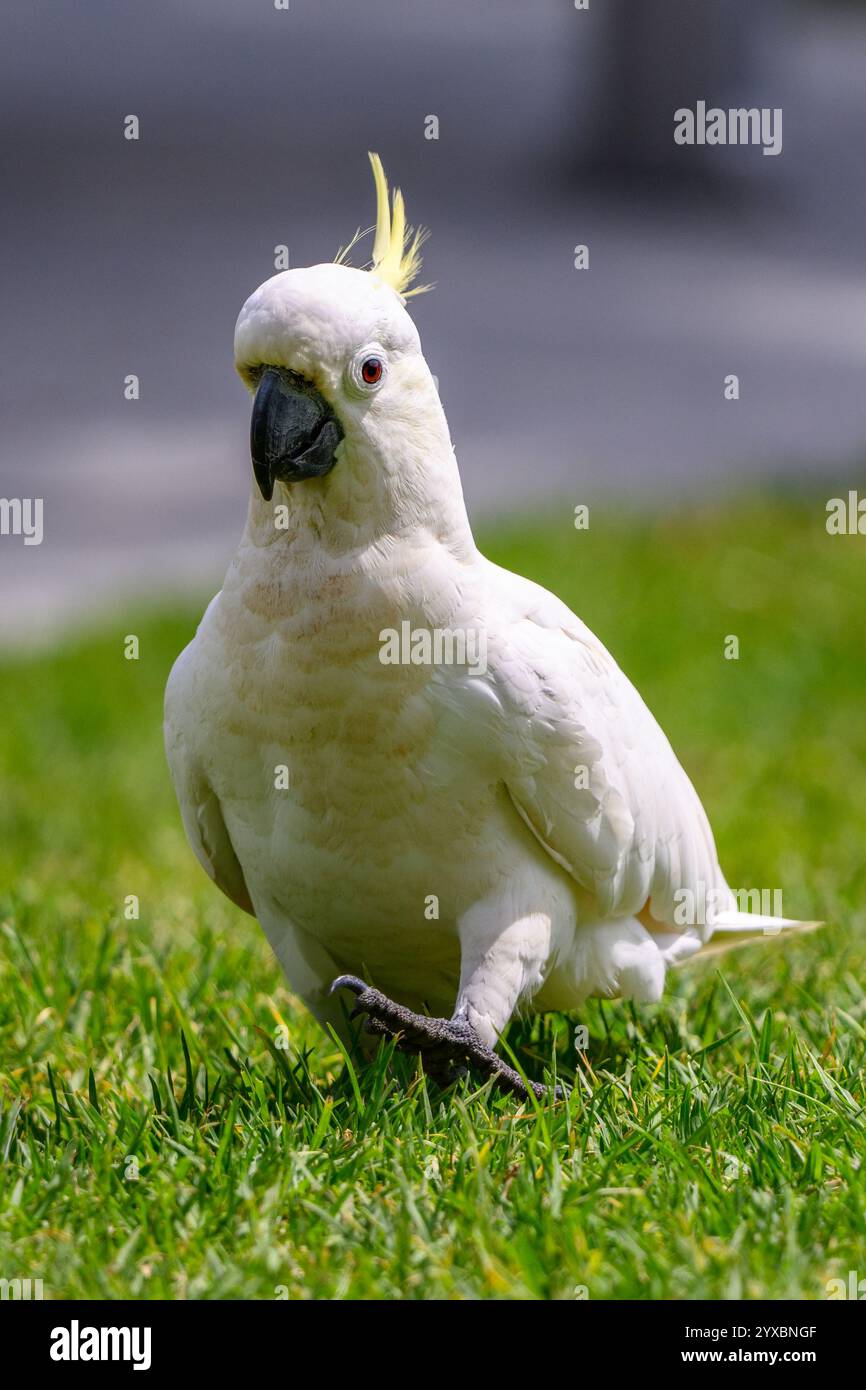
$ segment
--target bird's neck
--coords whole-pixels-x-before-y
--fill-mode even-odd
[[[425,479],[408,479],[406,488],[378,483],[365,488],[363,476],[339,465],[327,477],[278,486],[267,503],[253,485],[245,531],[223,588],[222,603],[242,623],[250,613],[280,627],[300,612],[321,615],[321,626],[333,631],[336,621],[349,623],[360,642],[368,626],[374,637],[404,614],[433,625],[447,626],[454,615],[455,598],[462,592],[478,556],[464,504],[457,467],[450,446],[438,469],[431,466]]]
[[[296,566],[300,562],[331,560],[342,569],[364,554],[432,544],[454,555],[458,561],[470,561],[477,552],[465,506],[457,465],[449,439],[445,447],[421,459],[405,458],[399,467],[372,466],[368,457],[353,457],[349,450],[326,477],[287,484],[277,482],[272,498],[266,502],[252,482],[243,545],[268,555],[270,564]]]

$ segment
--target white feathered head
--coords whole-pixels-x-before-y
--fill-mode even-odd
[[[385,174],[378,155],[370,154],[377,196],[377,217],[371,262],[365,270],[349,266],[346,258],[362,238],[360,231],[335,262],[284,271],[263,283],[244,304],[235,329],[235,361],[238,372],[255,394],[251,430],[251,452],[256,483],[268,502],[277,483],[285,487],[306,479],[328,498],[349,488],[393,512],[395,499],[425,492],[424,466],[435,471],[435,455],[451,456],[450,441],[436,388],[422,353],[418,334],[404,304],[429,286],[412,287],[421,265],[420,250],[425,234],[407,227],[403,195],[396,189],[390,201]]]

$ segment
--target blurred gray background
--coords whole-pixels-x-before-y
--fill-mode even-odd
[[[38,547],[0,537],[0,636],[18,640],[56,631],[103,606],[219,581],[243,523],[249,483],[247,396],[231,369],[233,324],[244,298],[274,271],[274,245],[288,243],[293,266],[328,259],[375,210],[366,150],[376,149],[406,196],[410,218],[431,228],[424,272],[438,287],[412,306],[448,414],[472,517],[619,490],[664,504],[690,490],[720,490],[762,477],[813,478],[831,494],[855,473],[864,451],[866,342],[866,7],[772,0],[594,0],[581,12],[568,0],[291,0],[287,13],[268,0],[94,0],[82,5],[33,0],[4,11],[0,67],[2,162],[3,371],[0,377],[0,496],[45,497],[45,541]],[[755,148],[676,148],[673,111],[702,99],[711,105],[783,107],[784,150],[774,159]],[[724,402],[723,377],[734,371],[741,379],[741,401]],[[125,374],[140,376],[141,400],[123,400]],[[590,270],[573,269],[575,244],[589,244]],[[123,118],[138,115],[141,139],[123,139]],[[439,141],[423,138],[428,114],[440,118]]]

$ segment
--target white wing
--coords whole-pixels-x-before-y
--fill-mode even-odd
[[[205,872],[235,904],[254,916],[254,911],[243,873],[226,828],[218,799],[207,781],[194,751],[194,737],[197,706],[195,684],[196,639],[194,639],[175,662],[166,687],[164,732],[167,758],[188,840]]]
[[[647,906],[655,921],[683,930],[683,904],[698,911],[711,891],[720,909],[733,902],[719,865],[711,830],[698,796],[665,736],[640,696],[596,637],[560,601],[539,586],[490,564],[488,570],[492,604],[504,620],[491,625],[488,658],[490,679],[504,713],[511,768],[507,783],[516,808],[548,853],[585,888],[595,893],[602,917],[633,915]],[[674,898],[679,890],[688,890],[695,899]],[[704,941],[712,933],[697,922]]]

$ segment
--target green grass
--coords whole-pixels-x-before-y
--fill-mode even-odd
[[[574,1052],[572,1019],[513,1024],[507,1039],[526,1071],[540,1077],[551,1061],[576,1084],[569,1104],[541,1111],[466,1085],[446,1095],[427,1085],[412,1060],[385,1052],[356,1076],[289,993],[257,925],[227,904],[202,874],[184,840],[161,754],[161,695],[171,660],[192,632],[197,613],[121,615],[115,624],[40,657],[7,659],[0,674],[0,1159],[0,1277],[43,1278],[46,1297],[450,1297],[643,1298],[824,1297],[827,1279],[865,1268],[864,1066],[866,951],[866,608],[863,539],[826,536],[822,499],[753,498],[646,519],[596,505],[589,533],[574,532],[567,507],[534,525],[513,522],[485,538],[488,554],[554,588],[596,629],[641,688],[703,794],[732,884],[782,886],[788,914],[828,919],[827,929],[793,943],[760,945],[680,973],[657,1008],[594,1003],[581,1015],[591,1034],[585,1061]],[[140,660],[123,660],[123,636],[140,635]],[[722,659],[729,633],[740,637],[740,661]],[[289,1050],[274,1047],[280,1019],[289,1025]],[[139,920],[124,917],[126,897],[139,897]]]

